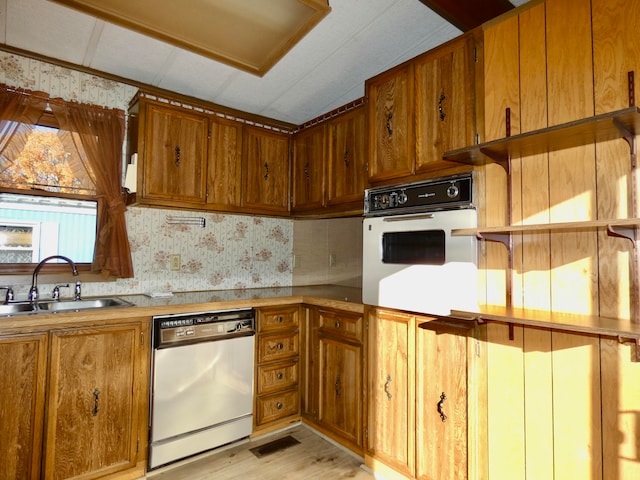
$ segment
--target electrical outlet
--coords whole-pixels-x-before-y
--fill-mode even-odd
[[[174,254],[170,256],[170,267],[172,271],[179,271],[181,266],[181,259],[179,254]]]
[[[300,267],[300,255],[293,254],[293,268],[295,269]]]

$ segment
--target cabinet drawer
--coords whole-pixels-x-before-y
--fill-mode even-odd
[[[298,361],[290,361],[292,362],[281,363],[258,367],[257,382],[257,394],[261,395],[275,392],[276,391],[290,388],[297,384],[298,380]]]
[[[258,397],[256,408],[256,425],[259,425],[277,420],[288,416],[297,414],[299,411],[299,394],[297,389],[263,397]]]
[[[258,322],[258,333],[277,331],[282,331],[286,330],[297,329],[299,324],[299,306],[295,306],[290,308],[280,308],[272,310],[261,309],[260,312]]]
[[[351,315],[329,311],[319,310],[319,330],[324,333],[334,336],[338,336],[347,340],[362,342],[363,330],[363,317],[360,315]]]
[[[286,334],[268,335],[258,335],[258,364],[290,358],[299,355],[299,336],[298,332],[291,332]]]

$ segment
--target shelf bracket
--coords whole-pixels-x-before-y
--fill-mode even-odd
[[[499,155],[487,148],[479,147],[479,151],[484,155],[489,158],[495,163],[501,166],[509,176],[511,173],[511,160],[510,156],[505,156]]]
[[[636,233],[636,228],[632,227],[625,226],[607,225],[607,231],[609,235],[622,238],[626,238],[635,244],[637,236]]]
[[[490,233],[484,232],[486,233],[477,232],[476,236],[478,240],[484,240],[502,243],[508,249],[512,248],[512,233]]]
[[[622,137],[628,144],[630,149],[630,154],[631,166],[634,170],[637,166],[637,154],[636,139],[635,135],[622,125],[620,121],[614,118],[613,123],[616,127],[621,133]]]

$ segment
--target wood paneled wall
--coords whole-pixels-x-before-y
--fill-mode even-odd
[[[492,323],[486,326],[487,384],[487,470],[478,476],[499,479],[565,479],[572,478],[620,480],[640,477],[640,363],[633,361],[636,346],[614,338]],[[485,141],[505,137],[505,108],[511,109],[511,135],[577,120],[629,106],[626,72],[633,70],[640,76],[640,44],[637,39],[640,0],[533,0],[531,7],[486,26],[485,35]],[[480,261],[486,304],[522,306],[528,308],[637,320],[639,316],[637,276],[631,241],[610,236],[603,230],[582,230],[514,235],[511,257],[503,244],[482,241]],[[629,145],[622,139],[513,160],[510,175],[499,165],[484,166],[481,177],[485,203],[479,222],[486,226],[638,217],[638,198],[633,193],[633,175]]]

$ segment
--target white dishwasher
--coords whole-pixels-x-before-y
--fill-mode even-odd
[[[149,444],[149,470],[181,459],[250,436],[253,424],[254,355],[255,339],[255,318],[253,308],[226,311],[157,316],[153,318],[153,339],[150,399]]]

